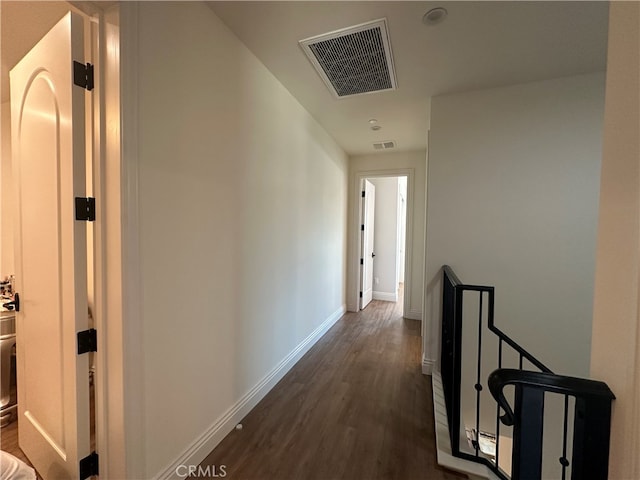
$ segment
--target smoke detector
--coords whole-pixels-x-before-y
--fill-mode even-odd
[[[448,13],[446,9],[442,7],[438,7],[430,9],[424,16],[422,20],[424,24],[429,26],[439,24],[444,20]]]
[[[299,42],[300,46],[328,88],[336,98],[393,90],[397,88],[394,65],[386,18],[373,21],[308,38]]]

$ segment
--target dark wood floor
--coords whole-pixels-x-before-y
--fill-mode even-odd
[[[18,425],[16,417],[18,413],[16,409],[13,413],[13,421],[0,429],[0,449],[9,453],[28,464],[31,465],[29,461],[20,448],[18,444]],[[11,385],[10,404],[16,404],[17,396],[15,377],[15,354],[11,358],[11,377],[10,381]]]
[[[14,420],[13,422],[8,425],[3,427],[0,430],[0,448],[31,466],[30,462],[18,445],[18,422]]]
[[[419,321],[402,319],[400,301],[396,303],[373,301],[363,312],[346,314],[293,368],[259,404],[242,421],[243,429],[231,432],[201,465],[225,466],[226,478],[238,480],[340,479],[357,480],[380,479],[426,479],[433,480],[467,478],[437,466],[430,378],[421,374],[421,342]]]

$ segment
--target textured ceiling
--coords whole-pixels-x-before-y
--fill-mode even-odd
[[[349,154],[371,153],[375,141],[396,140],[399,150],[425,149],[430,96],[500,86],[605,70],[608,9],[607,2],[415,2],[321,2],[267,2],[208,2],[211,8],[324,127]],[[298,45],[299,40],[383,17],[387,18],[398,82],[398,90],[340,99],[336,99],[328,90]],[[450,14],[441,24],[428,27],[421,22],[423,14],[435,6],[444,6]],[[376,117],[382,129],[376,132],[370,130],[368,121]]]

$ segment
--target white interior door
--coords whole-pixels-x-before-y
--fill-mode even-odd
[[[361,309],[364,309],[371,301],[373,297],[373,264],[375,255],[374,250],[374,229],[375,207],[375,187],[369,180],[364,180],[363,193],[364,191],[363,206],[363,218],[362,225],[364,225],[362,232],[362,246],[361,250],[362,254],[361,297]]]
[[[76,332],[88,329],[87,298],[86,222],[75,221],[74,197],[85,197],[85,129],[84,122],[86,90],[73,84],[73,60],[84,63],[83,38],[83,18],[70,12],[29,52],[11,72],[12,145],[14,178],[18,197],[15,234],[16,266],[16,289],[20,295],[20,311],[16,314],[18,374],[19,445],[44,479],[79,478],[79,460],[90,454],[88,355],[77,355]]]

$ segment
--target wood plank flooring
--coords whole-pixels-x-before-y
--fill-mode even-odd
[[[402,300],[396,303],[373,301],[363,312],[346,314],[292,369],[275,387],[242,421],[243,429],[231,432],[205,460],[201,465],[225,466],[226,478],[240,480],[313,480],[344,479],[348,480],[391,479],[411,480],[416,479],[442,480],[466,477],[437,466],[430,378],[421,374],[421,342],[419,321],[402,319],[401,310]]]
[[[18,425],[17,421],[14,421],[1,429],[0,430],[0,449],[7,452],[31,466],[32,466],[30,462],[18,445]]]
[[[13,421],[0,429],[0,449],[7,452],[31,466],[31,463],[20,448],[18,442],[18,423],[16,417],[18,413],[16,408],[13,414]],[[15,383],[15,356],[11,356],[11,383],[10,404],[15,404],[17,399],[17,393]]]

